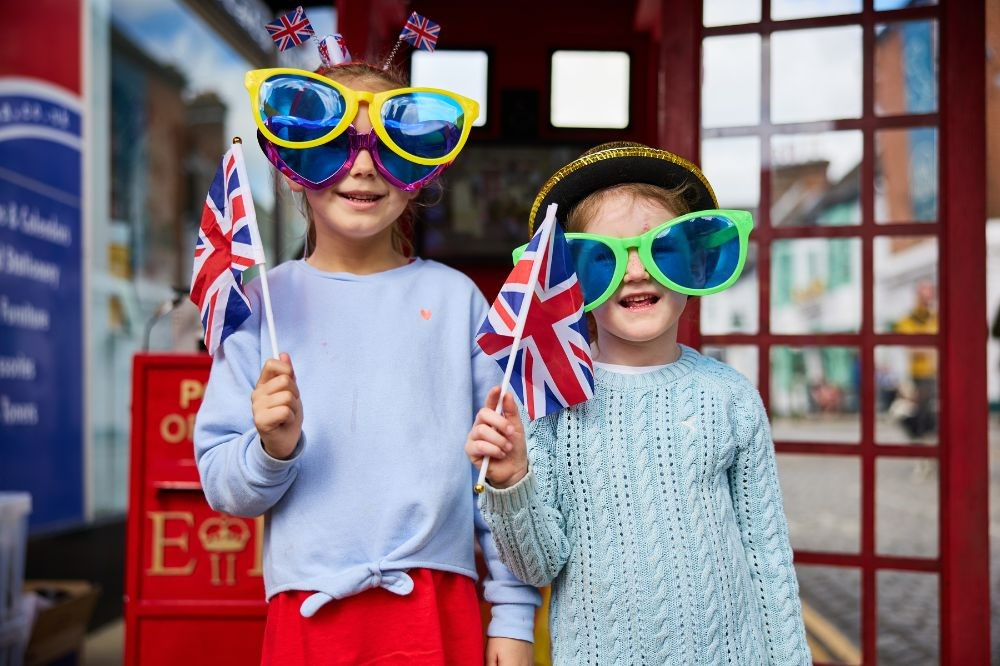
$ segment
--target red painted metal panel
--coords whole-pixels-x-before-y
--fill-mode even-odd
[[[656,135],[645,138],[645,142],[677,154],[695,163],[699,163],[700,142],[698,129],[700,124],[701,39],[702,7],[701,2],[669,2],[659,15],[661,39],[655,64],[657,70],[656,103]],[[680,341],[697,348],[702,343],[699,325],[700,303],[698,299],[689,299],[680,323],[677,337]]]
[[[194,417],[200,404],[212,361],[208,355],[138,355],[134,356],[130,488],[127,543],[125,615],[126,623],[125,664],[156,665],[182,663],[245,664],[258,662],[266,608],[261,575],[262,563],[263,518],[245,519],[218,514],[209,507],[202,493],[195,464],[192,438]]]
[[[984,5],[982,0],[943,3],[941,21],[941,207],[940,268],[942,316],[940,364],[942,457],[941,472],[941,650],[943,664],[987,664],[990,660],[987,407],[986,400],[986,282],[985,231],[986,209]]]

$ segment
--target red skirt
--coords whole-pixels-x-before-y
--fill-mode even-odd
[[[484,663],[483,633],[479,605],[474,580],[463,575],[428,569],[413,569],[408,572],[415,586],[409,595],[401,596],[380,588],[373,588],[347,598],[331,601],[323,606],[310,618],[302,617],[299,611],[301,605],[313,592],[289,591],[277,594],[269,601],[261,665],[383,666],[399,664],[409,666],[465,666]]]

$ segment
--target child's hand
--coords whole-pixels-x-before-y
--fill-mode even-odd
[[[503,412],[510,417],[497,413],[495,409],[499,397],[500,387],[494,387],[488,394],[485,405],[478,413],[465,445],[465,451],[470,459],[477,467],[481,466],[483,457],[491,457],[487,472],[487,478],[492,486],[500,488],[508,487],[516,483],[527,474],[528,465],[524,429],[513,398],[509,393],[504,396]]]
[[[291,456],[300,438],[303,419],[303,411],[291,361],[288,353],[280,353],[280,360],[270,359],[266,361],[252,395],[252,407],[254,423],[266,452],[273,457],[279,459],[286,459]]]
[[[486,652],[486,666],[532,666],[534,662],[534,647],[532,643],[511,638],[491,637],[487,639]],[[492,469],[492,461],[489,465]]]

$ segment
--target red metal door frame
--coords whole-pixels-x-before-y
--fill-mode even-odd
[[[702,2],[658,2],[660,42],[656,76],[658,108],[654,138],[659,145],[698,160],[700,136],[701,39],[708,36],[756,32],[766,37],[775,29],[860,25],[863,30],[863,118],[832,123],[836,129],[860,129],[865,139],[861,177],[862,225],[847,227],[770,227],[770,176],[761,169],[760,225],[757,225],[760,333],[701,336],[695,310],[681,333],[690,344],[754,344],[759,349],[759,388],[767,405],[770,392],[770,350],[773,345],[849,345],[859,347],[861,367],[861,440],[855,445],[778,441],[777,452],[853,456],[861,460],[861,537],[859,554],[797,551],[796,563],[857,568],[861,573],[861,635],[863,664],[877,663],[877,621],[876,572],[886,570],[938,573],[940,596],[940,652],[942,664],[989,664],[990,639],[986,366],[985,222],[986,216],[984,2],[976,0],[876,13],[870,0],[859,15],[771,22],[770,0],[762,0],[762,21],[753,25],[702,28]],[[778,335],[770,333],[770,245],[775,239],[860,237],[862,248],[862,316],[860,333],[828,335]],[[941,419],[938,446],[888,446],[876,443],[874,433],[874,350],[877,345],[932,346],[938,350]],[[873,247],[876,236],[934,235],[939,243],[940,328],[937,336],[874,333]],[[938,21],[940,38],[939,113],[899,117],[874,117],[873,52],[876,21],[934,17]],[[875,553],[876,460],[886,456],[939,459],[939,556],[935,558],[885,556]],[[874,137],[876,128],[926,126],[939,127],[939,220],[935,223],[874,224]],[[770,94],[767,58],[762,65],[762,99],[766,105]],[[764,116],[761,132],[763,152],[772,129]]]

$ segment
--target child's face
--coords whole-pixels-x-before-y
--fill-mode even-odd
[[[321,248],[325,238],[353,243],[384,239],[390,242],[392,224],[400,217],[409,201],[418,195],[419,191],[405,192],[390,185],[377,171],[368,150],[361,150],[346,177],[324,190],[310,190],[288,179],[292,191],[304,192],[310,206],[316,226],[316,246]],[[377,92],[393,88],[391,84],[374,79],[355,79],[341,81],[357,90]],[[352,124],[359,133],[366,134],[372,130],[367,103],[361,103],[356,117]]]
[[[634,248],[629,251],[629,258],[624,278],[613,295],[603,304],[592,311],[598,332],[597,361],[622,365],[655,365],[669,362],[674,359],[678,322],[688,299],[685,295],[669,290],[651,277],[640,262],[637,252]],[[656,202],[627,195],[613,195],[605,198],[598,204],[584,230],[589,233],[618,237],[630,237],[637,236],[678,215]]]

